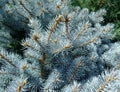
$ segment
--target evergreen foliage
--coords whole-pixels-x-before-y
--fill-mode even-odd
[[[89,9],[90,11],[94,11],[98,10],[102,8],[106,9],[107,13],[105,17],[104,23],[106,23],[111,22],[115,24],[115,29],[113,33],[114,37],[113,40],[116,41],[120,41],[120,9],[119,4],[120,6],[120,0],[70,0],[72,1],[72,5],[76,6],[80,6],[81,8],[85,8],[85,7]]]
[[[109,23],[110,24],[103,25],[102,23],[104,20],[103,16],[104,16],[106,12],[103,8],[96,12],[89,12],[88,8],[80,9],[79,7],[75,7],[71,6],[70,0],[11,0],[5,1],[7,3],[3,2],[4,5],[1,10],[1,15],[3,19],[2,23],[9,25],[13,30],[18,30],[23,29],[27,30],[28,36],[21,43],[24,47],[24,52],[23,56],[21,56],[11,52],[7,52],[2,46],[0,49],[0,91],[3,92],[91,92],[112,91],[110,92],[116,91],[116,92],[120,90],[120,76],[119,63],[120,65],[119,59],[120,53],[119,49],[120,49],[119,43],[111,43],[112,36],[109,31],[113,30],[114,25]]]

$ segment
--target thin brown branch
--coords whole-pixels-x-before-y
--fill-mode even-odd
[[[40,47],[44,48],[41,43],[40,44],[39,37],[38,36],[33,34],[31,38],[33,40],[38,44],[39,44]]]
[[[100,86],[96,91],[96,92],[100,92],[105,89],[105,86],[110,82],[116,79],[114,77],[112,74],[111,76],[107,76],[104,81],[104,83],[100,85]]]
[[[83,27],[74,39],[75,42],[81,34],[88,28],[88,25],[86,23]]]
[[[49,33],[47,42],[49,43],[50,38],[53,32],[57,26],[60,21],[61,23],[62,15],[59,15],[58,18],[56,18],[52,26],[49,30],[50,30],[50,35]]]
[[[70,44],[68,45],[66,45],[62,48],[58,49],[54,51],[53,52],[53,53],[57,53],[66,49],[71,47],[73,45]]]
[[[22,46],[31,48],[32,49],[36,49],[30,45],[26,42],[25,42],[21,44],[23,45]]]
[[[22,87],[26,84],[26,81],[25,80],[21,82],[18,81],[18,85],[16,91],[17,92],[21,92]]]
[[[41,69],[40,75],[42,79],[43,77],[44,79],[44,73],[45,75],[44,69],[44,65],[46,64],[44,64],[46,59],[46,55],[47,54],[43,53],[41,59],[39,61]]]
[[[4,59],[5,61],[14,67],[16,67],[15,63],[14,65],[13,62],[6,57],[0,53],[0,58]]]
[[[95,41],[98,37],[93,37],[95,38],[92,38],[86,42],[83,43],[76,48],[80,48],[86,45]]]
[[[25,6],[22,2],[21,0],[18,1],[21,6],[32,16],[33,15]]]
[[[69,18],[66,17],[64,23],[65,21],[66,32],[67,38],[70,39],[70,36],[68,26]]]
[[[79,67],[82,63],[82,61],[78,61],[80,62],[77,62],[72,72],[68,81],[70,83],[75,74],[75,73]]]
[[[17,74],[10,72],[4,72],[0,71],[0,74],[4,74],[9,75],[7,74],[15,75]]]

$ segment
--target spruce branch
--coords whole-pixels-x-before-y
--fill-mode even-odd
[[[115,77],[111,75],[112,76],[106,76],[106,77],[103,84],[99,85],[101,86],[96,90],[96,92],[100,92],[105,89],[105,86],[110,82],[116,79],[115,78]]]
[[[50,34],[48,36],[48,41],[47,41],[48,43],[52,34],[59,22],[61,22],[62,16],[63,15],[59,15],[58,18],[56,18],[52,26],[49,30],[50,30]]]
[[[78,61],[72,72],[68,81],[70,83],[78,67],[80,67],[80,66],[82,62],[80,61],[79,63]]]
[[[40,60],[39,61],[41,69],[41,73],[40,71],[41,74],[40,75],[43,80],[45,74],[44,67],[45,62],[46,58],[46,54],[44,53],[42,53],[42,56]]]
[[[17,66],[13,64],[11,60],[10,60],[6,57],[0,53],[0,58],[4,59],[5,61],[14,67],[15,67]]]

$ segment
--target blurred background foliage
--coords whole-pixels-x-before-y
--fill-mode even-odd
[[[120,41],[120,0],[70,0],[72,1],[72,5],[76,6],[80,6],[82,8],[87,8],[91,11],[96,11],[102,8],[104,8],[107,12],[106,16],[105,17],[104,23],[114,23],[115,25],[115,29],[113,33],[113,40],[116,41]]]

